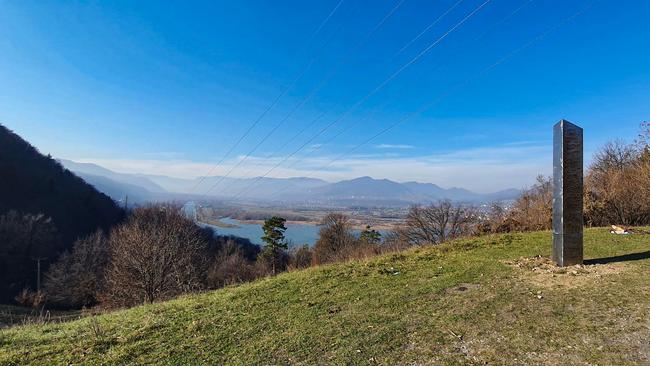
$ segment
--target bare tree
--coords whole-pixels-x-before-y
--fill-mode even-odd
[[[489,205],[489,210],[482,215],[480,215],[478,227],[478,232],[482,234],[491,233],[499,233],[508,232],[516,230],[514,224],[514,220],[512,220],[507,209],[499,202],[494,202]]]
[[[199,229],[194,223],[183,216],[176,207],[151,206],[136,209],[126,222],[111,233],[109,244],[110,261],[106,273],[106,300],[114,305],[127,306],[167,299],[182,294],[198,290],[204,287],[204,279],[207,263],[207,242]]]
[[[58,306],[72,308],[93,305],[98,302],[98,294],[101,288],[101,282],[108,259],[108,241],[100,230],[94,234],[76,241],[71,252],[63,254],[56,263],[51,266],[45,276],[44,289],[48,302]]]
[[[305,244],[305,245],[294,247],[290,250],[290,254],[289,269],[299,269],[306,268],[311,266],[313,261],[313,250],[309,246]]]
[[[474,232],[477,221],[477,216],[476,209],[470,206],[454,205],[450,200],[442,200],[427,206],[415,205],[411,207],[407,215],[404,227],[400,232],[403,239],[412,245],[433,244],[443,243],[447,240],[470,234]]]
[[[208,270],[207,281],[208,287],[213,289],[244,282],[250,281],[258,277],[262,274],[255,265],[255,263],[246,259],[239,245],[233,240],[228,240],[220,249],[215,256],[213,261]]]
[[[648,149],[650,146],[650,121],[645,121],[640,124],[640,132],[637,138],[636,142],[638,147],[643,150]]]
[[[411,247],[411,244],[405,240],[403,233],[404,228],[400,228],[402,229],[392,230],[387,232],[383,234],[383,241],[380,248],[383,253],[393,252],[397,252],[405,250]]]
[[[597,226],[614,224],[631,225],[643,225],[650,222],[650,174],[650,152],[645,148],[641,149],[637,146],[624,144],[619,141],[607,144],[595,154],[595,158],[588,172],[585,182],[585,217],[588,225]]]
[[[42,214],[21,214],[16,211],[10,211],[0,217],[0,238],[2,241],[0,244],[0,253],[6,252],[14,256],[21,255],[26,257],[43,255],[49,248],[43,247],[58,245],[59,239],[56,227],[51,219]]]
[[[319,238],[315,244],[313,256],[315,264],[320,264],[332,262],[342,259],[346,250],[356,244],[357,240],[352,231],[352,227],[349,219],[346,215],[338,213],[330,213],[324,217],[321,223],[322,226],[319,232]]]
[[[650,221],[650,145],[650,122],[643,122],[641,126],[641,130],[635,143],[629,144],[619,140],[609,142],[596,152],[584,180],[584,212],[585,224],[591,226],[604,226],[613,224],[628,225],[647,225]],[[499,222],[500,213],[495,215],[493,221],[488,214],[488,223],[484,222],[481,228],[483,232],[528,231],[550,229],[552,221],[552,179],[539,176],[535,185],[528,189],[524,190],[513,206]]]
[[[524,190],[520,196],[516,201],[512,209],[509,213],[508,218],[514,221],[514,225],[507,226],[513,226],[519,231],[528,231],[545,230],[550,229],[552,222],[552,213],[553,191],[552,178],[541,175],[537,177],[537,181],[533,186],[528,189]]]
[[[0,279],[0,300],[8,301],[24,289],[37,289],[40,278],[39,264],[45,264],[41,267],[46,270],[51,255],[60,249],[61,240],[56,227],[51,219],[41,214],[22,214],[16,211],[10,211],[0,216]]]
[[[589,169],[592,173],[597,175],[602,174],[606,174],[613,170],[622,170],[631,165],[635,162],[639,154],[637,147],[633,145],[626,144],[621,140],[609,141],[599,150],[594,154],[593,161]]]
[[[646,202],[649,206],[650,204],[647,200],[650,200],[650,147],[646,146],[641,154],[639,159],[636,165],[637,171],[635,178],[635,186],[639,188],[640,193],[646,198]],[[648,138],[650,139],[650,126],[649,124]]]

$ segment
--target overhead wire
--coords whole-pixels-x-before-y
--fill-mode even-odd
[[[458,22],[451,27],[439,37],[411,59],[394,72],[377,86],[364,96],[337,118],[323,128],[293,152],[286,157],[281,161],[266,172],[256,180],[258,181],[265,177],[287,160],[301,150],[306,146],[333,126],[345,118],[370,98],[403,72],[406,69],[415,63],[449,35],[477,13],[492,0],[486,0],[475,8]],[[238,193],[235,197],[239,197]]]
[[[399,0],[380,21],[375,26],[353,49],[343,61],[341,62],[304,98],[281,120],[264,136],[260,142],[259,142],[224,175],[219,178],[201,197],[201,199],[205,198],[211,191],[232,174],[232,172],[240,166],[287,120],[319,91],[339,71],[342,66],[349,62],[351,56],[360,48],[364,45],[366,41],[380,29],[385,23],[399,8],[403,4],[405,0]]]
[[[249,185],[235,195],[232,199],[236,199],[244,195],[249,192],[254,188],[257,183],[270,174],[270,172],[277,168],[284,162],[292,157],[299,151],[313,141],[311,139],[306,142],[302,144],[298,150],[291,153],[291,154],[267,171],[264,175],[256,177]],[[358,123],[362,121],[367,119],[371,119],[374,115],[380,109],[379,107],[374,109],[372,113],[366,118],[362,119],[356,122]],[[356,123],[348,126],[344,129],[331,138],[335,138],[355,125]],[[310,152],[312,153],[319,150],[321,146],[317,146]],[[294,164],[293,164],[288,167],[290,169]],[[327,144],[331,139],[324,143]]]
[[[207,173],[199,178],[199,179],[189,192],[191,194],[204,182],[206,178],[212,174],[216,168],[220,166],[228,157],[250,133],[269,112],[272,108],[273,109],[282,98],[302,77],[312,65],[314,60],[311,60],[297,75],[287,87],[283,89],[281,93],[273,100],[271,104],[267,106],[248,128],[227,151],[215,165],[211,166]],[[315,38],[334,15],[344,1],[345,0],[340,0],[333,9],[310,36],[304,47],[305,49],[309,47]]]
[[[475,75],[461,82],[456,84],[431,102],[426,104],[422,107],[406,116],[395,123],[388,126],[335,158],[331,160],[325,165],[304,177],[308,178],[312,177],[317,173],[329,167],[334,163],[349,155],[360,148],[382,135],[403,124],[439,103],[446,97],[463,88],[475,80],[483,76],[510,58],[538,42],[557,29],[589,10],[598,0],[593,0],[589,4],[570,16],[564,18],[553,26],[540,33],[527,42],[507,54]],[[270,195],[270,198],[276,197],[291,187],[286,187]]]
[[[450,7],[433,21],[424,28],[417,36],[413,38],[408,42],[393,55],[393,59],[399,55],[407,49],[411,45],[424,35],[428,31],[442,20],[443,18],[464,1],[465,0],[458,0]]]
[[[447,15],[460,4],[463,0],[459,0],[446,10],[431,23],[422,31],[408,42],[405,46],[400,49],[392,58],[394,58],[404,50],[411,44],[421,37],[425,33]],[[358,122],[351,124],[341,131],[333,136],[323,143],[317,148],[311,151],[310,154],[314,153],[324,146],[325,146],[338,137],[344,133],[348,131],[358,123]],[[296,161],[290,167],[294,166],[298,162]],[[529,2],[533,0],[525,0]]]
[[[327,113],[327,111],[324,111],[316,117],[312,119],[309,123],[305,124],[300,130],[289,139],[284,142],[280,147],[273,152],[269,153],[263,160],[269,160],[279,152],[281,151],[298,137],[306,131],[311,128],[319,122]],[[245,177],[249,176],[255,169],[249,169],[242,175]],[[229,187],[225,187],[223,191],[228,191]]]

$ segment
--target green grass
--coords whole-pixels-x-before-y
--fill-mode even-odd
[[[213,365],[330,365],[522,364],[650,364],[650,259],[633,260],[561,271],[510,265],[505,262],[550,253],[550,232],[510,234],[455,241],[435,248],[422,248],[363,261],[327,266],[283,274],[244,285],[65,323],[16,327],[0,331],[0,365],[130,365],[134,364]],[[586,258],[601,258],[650,251],[650,235],[615,236],[602,229],[589,229],[585,235]]]
[[[85,311],[80,310],[64,311],[53,310],[35,309],[28,307],[17,306],[0,304],[0,329],[8,326],[30,324],[39,324],[54,321],[54,322],[77,319],[84,316]]]

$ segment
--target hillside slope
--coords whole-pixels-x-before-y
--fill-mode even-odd
[[[485,364],[649,364],[650,357],[650,235],[615,236],[602,229],[590,229],[585,233],[586,258],[598,258],[602,264],[556,269],[537,256],[550,253],[550,233],[512,234],[456,241],[436,248],[423,248],[358,262],[352,262],[288,273],[240,286],[66,323],[8,329],[0,332],[0,365],[83,364],[171,364],[184,365],[207,364],[372,365]]]
[[[107,196],[99,192],[80,178],[61,166],[57,161],[48,156],[43,155],[26,141],[6,128],[0,125],[0,189],[0,212],[15,210],[25,213],[42,213],[52,218],[65,240],[73,240],[80,236],[93,232],[98,228],[107,229],[122,218],[124,212]]]
[[[49,156],[45,156],[15,133],[0,124],[0,215],[14,210],[22,214],[43,215],[51,219],[57,231],[43,240],[34,240],[31,227],[26,240],[18,240],[18,235],[10,231],[18,226],[3,225],[0,237],[0,302],[11,301],[16,294],[25,287],[35,288],[36,268],[33,258],[37,257],[46,258],[43,262],[43,270],[63,252],[70,249],[74,240],[87,235],[99,229],[106,231],[121,220],[124,214],[121,208],[117,206],[113,200],[63,167]]]

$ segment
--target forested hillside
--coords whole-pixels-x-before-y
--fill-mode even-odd
[[[124,214],[114,201],[64,168],[50,156],[45,156],[15,133],[0,124],[0,302],[11,301],[15,295],[25,287],[34,288],[36,280],[36,258],[43,258],[43,271],[47,268],[48,263],[56,260],[60,253],[70,248],[75,239],[87,235],[99,229],[106,230],[121,220]]]

